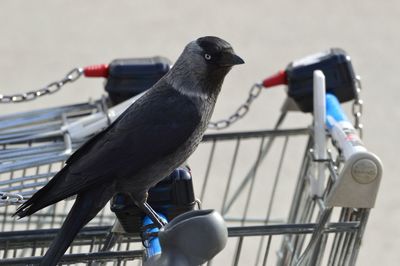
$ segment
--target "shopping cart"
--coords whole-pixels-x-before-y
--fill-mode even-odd
[[[291,97],[285,100],[279,117],[273,129],[209,134],[205,135],[202,143],[189,162],[193,171],[195,191],[202,208],[214,209],[220,212],[228,225],[229,240],[226,248],[207,264],[260,265],[351,265],[355,264],[370,210],[374,205],[382,173],[382,167],[378,158],[363,147],[353,128],[339,109],[337,99],[329,95],[314,93],[316,104],[323,105],[315,108],[314,121],[311,126],[291,128],[285,127],[285,119],[296,106]],[[3,148],[0,152],[1,229],[0,236],[0,265],[23,265],[37,263],[54,237],[72,203],[67,200],[39,212],[28,219],[16,220],[11,217],[17,205],[46,183],[62,166],[69,154],[85,141],[94,131],[71,138],[71,131],[59,129],[71,124],[80,125],[83,120],[106,126],[113,112],[105,99],[95,102],[6,116],[0,118],[0,140]],[[102,247],[113,227],[115,216],[107,206],[79,234],[62,260],[62,264],[84,263],[91,266],[106,262],[112,265],[140,265],[144,256],[142,241],[139,234],[120,234],[117,242],[111,250],[102,251]],[[317,72],[314,91],[325,92],[323,75]],[[263,82],[264,86],[279,84],[281,77]],[[325,113],[320,111],[327,111],[329,134],[325,135]],[[262,84],[256,84],[255,88],[261,89]]]

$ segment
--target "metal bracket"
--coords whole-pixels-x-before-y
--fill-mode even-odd
[[[379,158],[374,154],[370,152],[356,152],[346,161],[337,181],[328,195],[325,201],[326,207],[332,207],[336,206],[354,208],[372,208],[374,207],[382,175],[383,167]]]

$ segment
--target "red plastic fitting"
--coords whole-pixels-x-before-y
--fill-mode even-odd
[[[107,78],[109,73],[108,74],[108,69],[109,69],[107,64],[98,64],[100,65],[95,65],[84,67],[84,72],[83,72],[85,77],[102,77]]]
[[[265,79],[264,79],[262,83],[263,87],[267,88],[279,85],[287,84],[287,76],[285,71],[283,69],[276,74]]]

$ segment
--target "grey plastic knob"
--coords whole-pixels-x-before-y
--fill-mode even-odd
[[[221,215],[213,210],[198,210],[185,213],[175,218],[159,232],[159,238],[163,254],[152,257],[142,265],[149,266],[157,265],[162,266],[193,266],[200,265],[210,260],[224,248],[227,242],[228,234],[226,225]]]

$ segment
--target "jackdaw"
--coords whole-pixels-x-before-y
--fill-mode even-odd
[[[56,265],[82,227],[90,221],[102,209],[115,193],[125,193],[160,226],[160,221],[146,202],[148,190],[184,162],[194,152],[206,130],[225,76],[234,65],[244,63],[243,59],[236,55],[229,43],[217,37],[206,36],[190,42],[169,72],[163,77],[139,99],[130,106],[115,122],[92,138],[71,155],[66,164],[46,185],[20,206],[15,214],[21,218],[32,214],[45,207],[77,194],[75,202],[57,235],[39,265]]]

